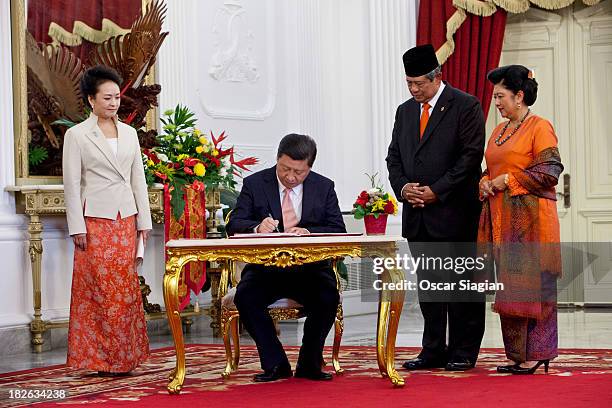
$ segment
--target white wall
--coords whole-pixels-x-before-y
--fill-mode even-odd
[[[24,217],[16,215],[13,197],[8,193],[4,192],[4,187],[14,183],[14,168],[12,92],[12,83],[11,64],[3,63],[0,67],[0,129],[0,193],[0,257],[3,261],[2,276],[2,287],[0,291],[0,327],[23,324],[29,321],[27,314],[28,307],[31,303],[31,295],[28,291],[28,279],[25,273],[24,267],[27,255],[27,248],[24,243],[25,235],[23,221]],[[11,60],[10,9],[9,2],[0,2],[0,59],[5,62]]]
[[[160,112],[179,103],[187,105],[197,113],[202,130],[226,131],[240,152],[259,157],[262,168],[274,164],[277,143],[287,132],[309,133],[318,143],[319,153],[313,169],[335,180],[342,210],[349,210],[358,192],[368,186],[364,172],[379,172],[382,181],[388,186],[384,159],[390,138],[396,106],[408,97],[403,78],[401,54],[416,42],[416,0],[293,0],[229,1],[167,0],[168,10],[165,27],[170,33],[159,52],[157,74],[162,90],[160,97]],[[31,276],[27,248],[27,218],[16,214],[12,195],[1,191],[0,196],[0,259],[4,260],[3,283],[0,287],[0,328],[28,323],[32,314]],[[68,317],[72,256],[72,249],[62,217],[44,218],[43,315],[44,319]],[[0,176],[0,190],[14,183],[12,112],[10,95],[11,73],[9,64],[0,64],[0,71]],[[157,226],[152,244],[148,247],[143,272],[153,292],[149,300],[162,304],[163,231]],[[4,61],[10,60],[9,2],[0,2],[0,51]],[[225,67],[228,71],[216,70],[214,78],[209,72],[215,55],[222,62],[225,55],[236,55]],[[228,24],[233,33],[238,33],[237,54],[231,52],[233,43],[226,38]],[[221,11],[225,7],[242,10],[229,25],[229,14]],[[391,219],[390,232],[399,234],[400,216]]]

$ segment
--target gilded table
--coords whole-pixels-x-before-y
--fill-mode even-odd
[[[221,239],[216,240],[194,239],[186,239],[172,240],[167,243],[167,259],[163,285],[165,306],[176,350],[176,366],[169,377],[168,391],[172,394],[179,394],[185,379],[185,350],[179,310],[178,285],[182,268],[191,261],[219,261],[226,266],[230,260],[261,264],[269,266],[285,267],[341,257],[385,257],[396,258],[397,244],[403,238],[395,236],[321,236],[315,237],[303,236],[297,237]],[[396,336],[405,294],[404,290],[385,290],[380,293],[378,311],[377,334],[377,359],[380,372],[383,377],[388,377],[394,386],[404,386],[404,380],[396,371],[394,365],[394,353]],[[404,272],[400,269],[386,269],[380,277],[383,283],[399,283],[404,281]],[[226,281],[219,285],[227,285]]]

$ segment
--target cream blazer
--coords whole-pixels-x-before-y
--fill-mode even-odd
[[[97,123],[99,118],[92,113],[88,119],[69,129],[64,136],[63,159],[63,174],[65,201],[68,225],[70,235],[87,233],[84,217],[88,216],[115,220],[118,213],[123,218],[136,214],[137,230],[152,229],[148,195],[141,152],[136,130],[129,126],[115,119],[118,132],[118,152],[116,157]]]

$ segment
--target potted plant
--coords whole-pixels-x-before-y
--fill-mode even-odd
[[[371,188],[360,193],[353,205],[353,214],[356,219],[364,219],[366,235],[381,235],[385,234],[388,214],[397,215],[398,207],[397,200],[380,186],[376,180],[377,174],[371,175],[366,173],[371,183]]]

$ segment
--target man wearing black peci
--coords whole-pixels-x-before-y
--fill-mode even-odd
[[[485,125],[481,105],[475,97],[453,88],[441,79],[441,69],[431,44],[409,49],[403,56],[407,84],[412,97],[397,108],[391,144],[386,158],[390,182],[397,197],[401,199],[403,206],[402,235],[407,238],[413,256],[437,256],[460,255],[459,244],[476,242],[480,206],[478,191],[485,136]],[[420,288],[419,301],[424,320],[422,350],[416,359],[405,362],[403,366],[408,370],[444,367],[450,371],[467,370],[475,365],[484,331],[485,304],[484,297],[476,295],[467,301],[457,301],[453,293],[435,297]],[[418,282],[440,276],[438,271],[417,270]],[[447,278],[454,279],[460,277],[456,271],[447,272]]]
[[[332,375],[322,371],[322,354],[325,340],[334,322],[339,299],[335,278],[330,262],[325,261],[284,268],[246,264],[236,291],[235,301],[242,323],[257,345],[263,373],[255,375],[254,381],[265,382],[292,376],[291,366],[276,333],[273,322],[267,311],[269,305],[282,298],[290,298],[303,305],[306,315],[303,339],[294,376],[315,380],[332,380]],[[278,149],[276,166],[261,171],[245,178],[242,189],[227,227],[228,233],[270,233],[280,231],[302,234],[333,232],[346,232],[334,187],[333,181],[310,170],[316,157],[316,143],[307,135],[289,134],[282,139]]]

